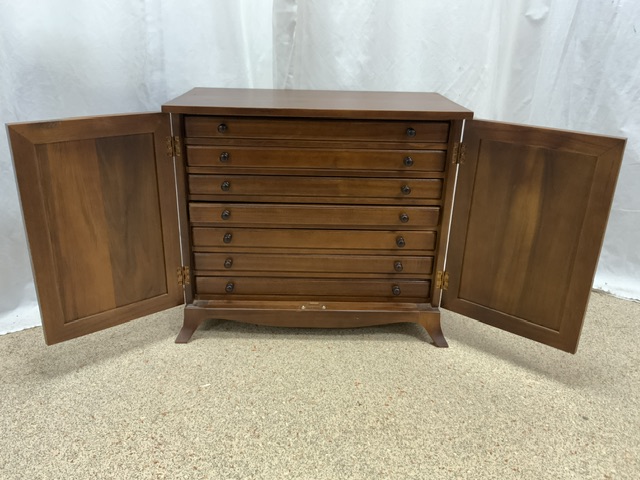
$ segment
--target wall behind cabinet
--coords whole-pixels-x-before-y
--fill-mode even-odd
[[[640,2],[587,0],[559,2],[547,0],[496,0],[479,2],[364,0],[244,0],[234,1],[166,0],[79,2],[70,0],[17,2],[0,0],[0,123],[113,113],[157,110],[163,102],[195,86],[229,87],[436,91],[475,111],[477,117],[626,136],[629,141],[595,286],[626,297],[640,299],[640,141],[640,10]],[[39,324],[34,292],[7,141],[0,141],[0,333]]]

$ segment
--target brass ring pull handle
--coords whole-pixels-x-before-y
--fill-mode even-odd
[[[234,290],[235,286],[233,282],[228,282],[225,287],[225,291],[228,293],[232,293]]]
[[[409,221],[409,217],[408,214],[404,213],[401,213],[399,216],[400,221],[403,223],[407,223]]]
[[[396,245],[400,248],[401,248],[405,247],[406,243],[404,237],[400,236],[396,238]]]
[[[403,270],[403,265],[401,261],[397,261],[394,263],[394,267],[395,271],[400,272],[404,271]]]
[[[224,268],[229,269],[232,267],[233,263],[233,259],[231,258],[226,258],[224,262]]]
[[[399,296],[401,294],[401,290],[399,286],[398,285],[394,285],[392,288],[392,292],[394,296]]]

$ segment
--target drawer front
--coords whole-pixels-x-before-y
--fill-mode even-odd
[[[196,276],[196,289],[200,295],[218,295],[230,299],[246,296],[268,296],[272,298],[279,296],[304,297],[308,299],[327,297],[335,298],[346,297],[373,297],[381,299],[389,299],[427,301],[430,290],[430,280],[425,280],[347,279],[313,279],[266,277],[218,277]]]
[[[438,227],[440,207],[409,207],[347,206],[256,204],[250,205],[238,203],[234,204],[192,203],[188,206],[191,224],[222,226],[287,226],[293,228],[303,228],[310,227],[323,228],[342,227],[346,228],[395,229],[424,229]]]
[[[354,255],[258,254],[230,252],[228,253],[194,253],[194,266],[197,272],[206,271],[230,274],[234,272],[284,272],[305,274],[324,273],[348,273],[385,274],[423,276],[430,276],[433,268],[433,256],[400,256],[382,255],[378,256]]]
[[[295,168],[353,170],[387,170],[413,172],[444,172],[447,151],[439,150],[330,150],[308,149],[246,148],[227,146],[187,146],[187,160],[189,166],[206,167],[216,167],[222,169],[251,168]]]
[[[449,122],[373,121],[285,119],[274,118],[266,120],[262,118],[238,117],[186,116],[185,121],[185,133],[187,137],[224,138],[300,139],[341,141],[370,141],[383,142],[388,141],[414,143],[432,142],[443,143],[448,142]]]
[[[232,251],[239,248],[262,249],[317,249],[340,250],[360,250],[374,253],[380,250],[386,250],[400,253],[409,251],[426,253],[434,250],[436,245],[436,231],[381,231],[359,230],[324,230],[302,229],[263,229],[241,228],[204,228],[194,227],[192,231],[192,241],[194,247],[203,247],[221,249]]]
[[[215,195],[222,198],[237,196],[263,196],[282,197],[284,202],[289,197],[312,197],[316,198],[329,197],[334,198],[339,197],[375,198],[399,201],[410,199],[440,199],[442,195],[443,181],[439,179],[404,179],[341,177],[260,176],[244,175],[189,175],[189,190],[191,195]]]

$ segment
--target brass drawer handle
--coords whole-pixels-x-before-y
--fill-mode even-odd
[[[409,215],[405,213],[401,213],[399,216],[400,221],[403,223],[407,223],[409,220]]]
[[[219,161],[223,163],[224,163],[228,162],[230,158],[230,154],[227,152],[222,152],[219,157]]]
[[[232,267],[233,263],[233,259],[231,258],[226,258],[224,262],[224,268],[229,269]]]
[[[228,210],[224,210],[221,215],[221,218],[224,220],[228,220],[230,218],[231,214],[232,213]]]
[[[394,263],[394,267],[395,271],[400,272],[404,271],[403,270],[403,265],[401,261],[397,261]]]
[[[406,167],[410,167],[414,165],[414,161],[411,156],[406,156],[403,160],[403,162]]]
[[[408,195],[411,194],[412,189],[411,188],[409,185],[404,185],[401,187],[401,191],[404,195]]]
[[[410,127],[406,129],[406,135],[409,137],[415,137],[416,135],[416,130]]]
[[[221,190],[226,192],[230,190],[231,186],[230,182],[228,181],[223,181],[220,186]]]
[[[394,296],[399,296],[401,294],[401,290],[399,286],[398,285],[394,285],[392,288],[392,292]]]
[[[404,237],[400,236],[399,235],[396,239],[396,245],[401,248],[405,247],[406,243]]]
[[[233,282],[228,282],[225,287],[225,291],[228,293],[232,293],[234,290],[235,286]]]
[[[227,125],[223,123],[222,123],[218,125],[217,129],[219,133],[226,133],[228,129]]]
[[[231,234],[233,233],[226,233],[223,238],[223,242],[226,244],[227,244],[231,243],[233,235]]]

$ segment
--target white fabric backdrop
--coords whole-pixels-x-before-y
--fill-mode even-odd
[[[0,0],[0,122],[31,121],[72,116],[158,110],[162,103],[194,86],[218,86],[372,90],[437,91],[475,111],[476,117],[629,137],[627,149],[595,286],[625,297],[640,299],[640,148],[640,2],[629,0],[485,0],[481,1],[361,0],[256,0],[226,1],[160,0],[83,2],[71,0],[19,2]],[[7,141],[0,143],[0,332],[39,324],[35,296]]]

